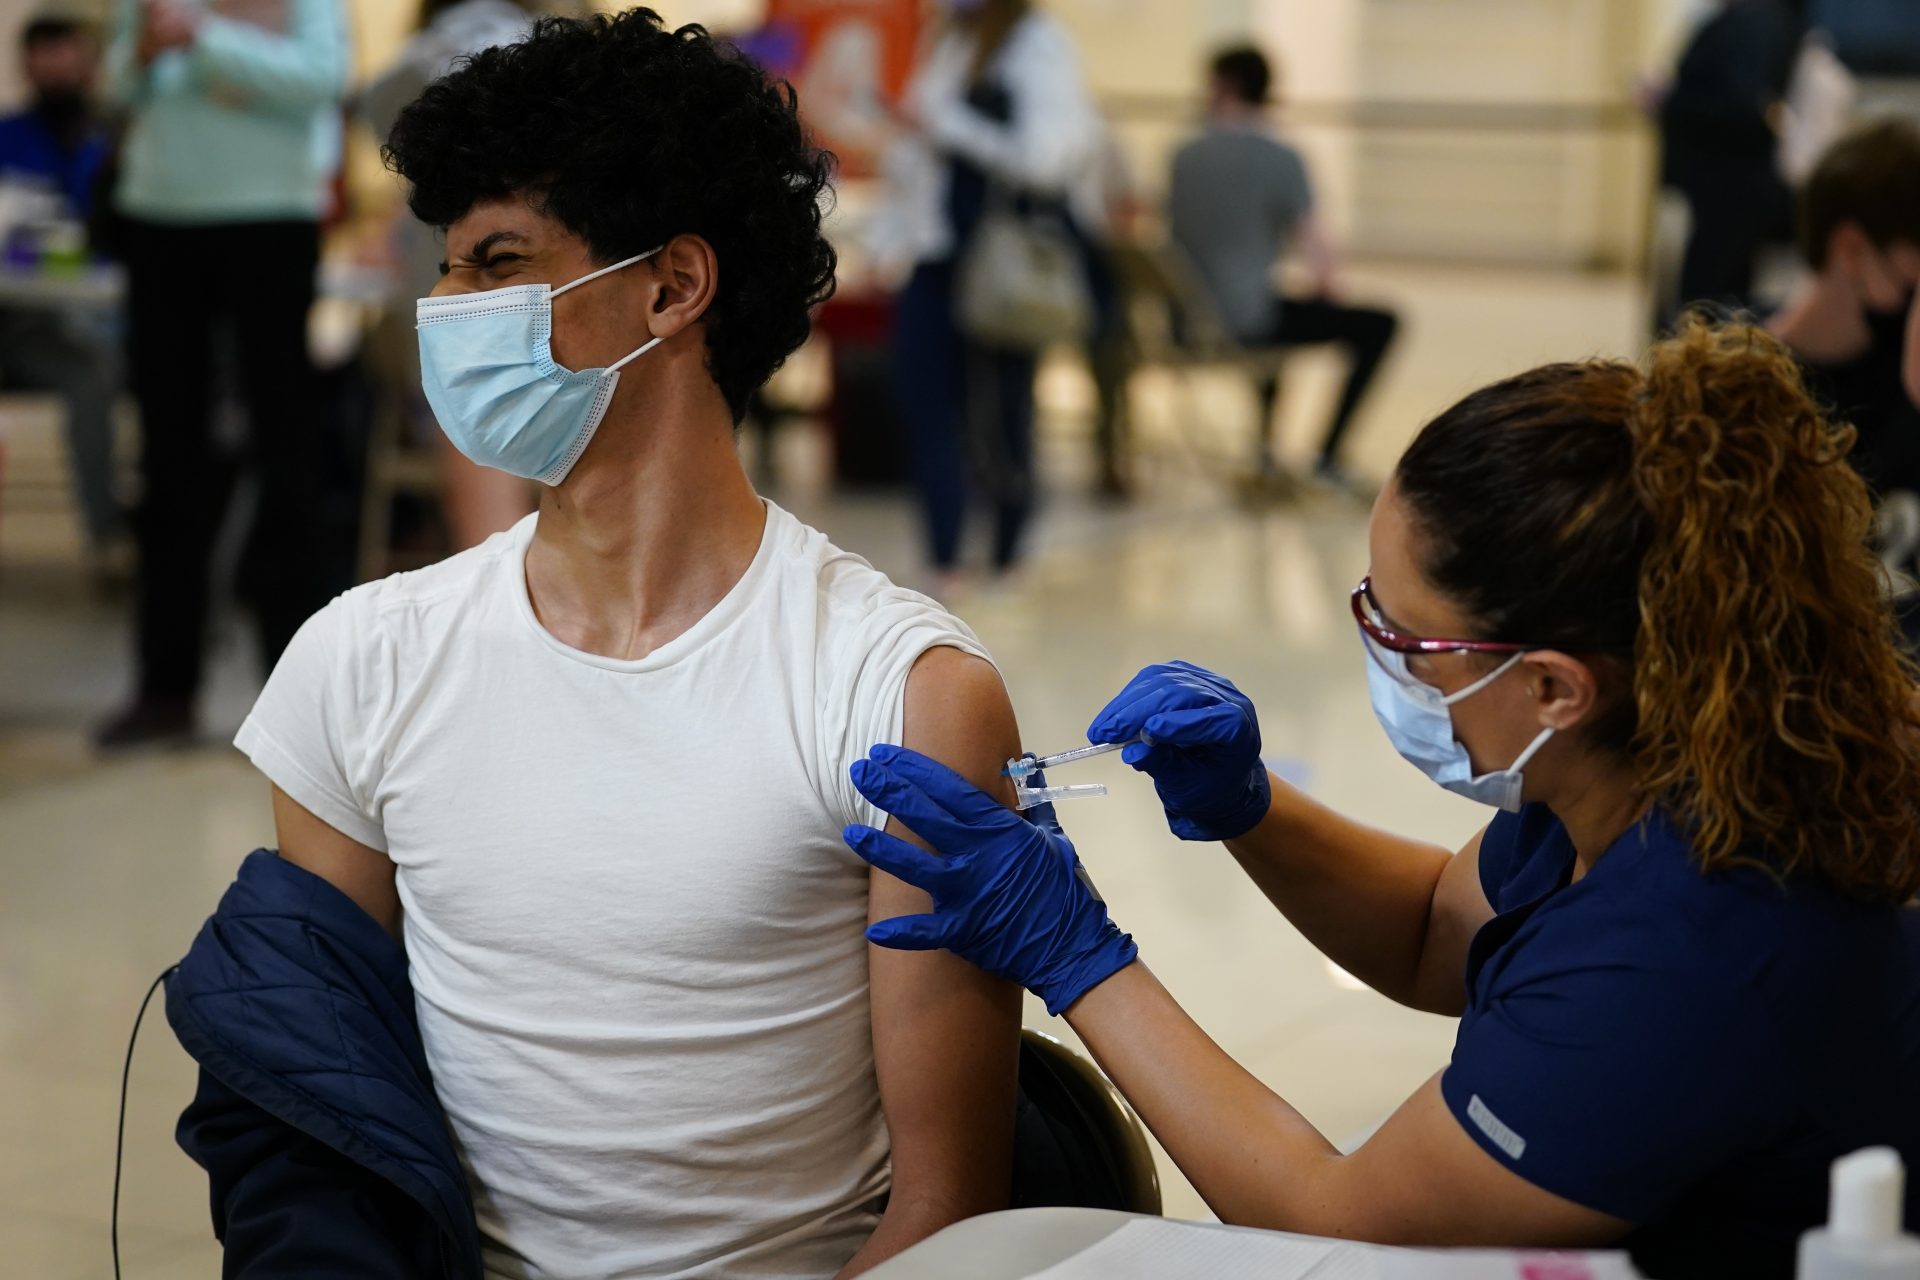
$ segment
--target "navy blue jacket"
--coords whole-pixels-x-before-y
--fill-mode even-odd
[[[322,879],[262,849],[251,854],[167,985],[166,1014],[180,1042],[201,1067],[198,1093],[179,1121],[177,1141],[210,1177],[214,1230],[225,1246],[225,1276],[471,1279],[482,1273],[473,1204],[430,1076],[418,1028],[404,949],[355,903]]]

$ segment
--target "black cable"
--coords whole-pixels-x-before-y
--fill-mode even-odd
[[[152,981],[141,1003],[131,1034],[124,1064],[120,1093],[110,1225],[114,1272],[115,1280],[120,1280],[121,1274],[118,1222],[128,1095],[132,1060],[139,1030],[153,995],[174,971],[175,966],[171,966]]]

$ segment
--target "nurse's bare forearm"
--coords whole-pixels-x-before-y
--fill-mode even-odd
[[[1225,1053],[1174,1000],[1143,962],[1135,962],[1087,993],[1066,1011],[1066,1019],[1222,1222],[1284,1230],[1313,1230],[1328,1225],[1314,1209],[1316,1181],[1332,1171],[1341,1154],[1296,1110]]]
[[[1343,1156],[1290,1105],[1230,1058],[1176,1003],[1145,966],[1138,961],[1094,988],[1066,1011],[1067,1019],[1219,1218],[1230,1224],[1400,1245],[1590,1248],[1618,1241],[1632,1225],[1547,1192],[1492,1157],[1463,1129],[1441,1095],[1439,1075],[1432,1076],[1354,1153]]]
[[[1394,1000],[1424,1008],[1432,1007],[1423,994],[1424,960],[1436,890],[1453,855],[1444,848],[1394,835],[1344,817],[1275,777],[1270,779],[1273,801],[1260,825],[1226,846],[1266,896],[1311,942],[1342,968]]]

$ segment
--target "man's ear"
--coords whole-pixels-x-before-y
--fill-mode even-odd
[[[649,310],[648,323],[650,332],[656,337],[669,338],[699,321],[712,302],[718,283],[717,257],[711,245],[700,236],[685,233],[671,239],[652,260],[655,290]]]
[[[1594,718],[1601,698],[1600,682],[1595,672],[1587,663],[1559,651],[1543,650],[1528,653],[1523,661],[1529,692],[1537,708],[1541,725],[1563,731],[1574,729]]]
[[[1835,225],[1829,235],[1827,259],[1830,266],[1850,275],[1859,271],[1861,260],[1872,247],[1869,237],[1857,222],[1850,220],[1842,220]]]

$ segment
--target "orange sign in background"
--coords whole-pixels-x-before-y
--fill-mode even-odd
[[[874,172],[878,150],[891,128],[894,108],[912,70],[921,29],[921,0],[770,0],[766,17],[769,33],[779,31],[794,48],[795,66],[781,69],[796,86],[803,112],[820,142],[838,153],[845,173],[857,176]]]

